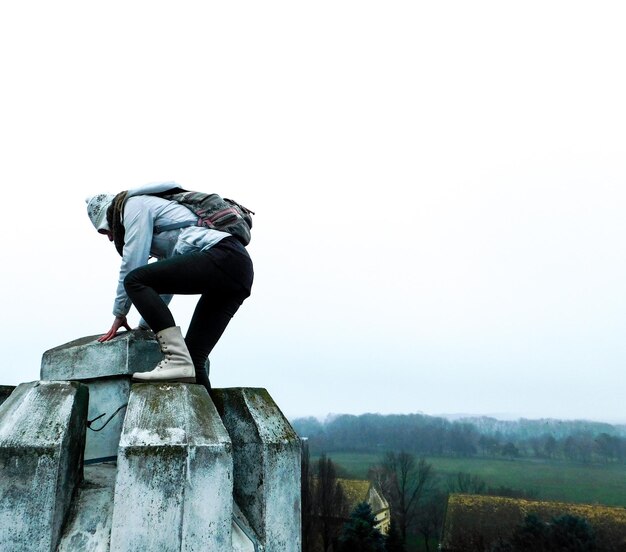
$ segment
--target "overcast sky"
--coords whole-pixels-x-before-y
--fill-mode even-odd
[[[626,74],[624,70],[626,9],[621,2],[416,2],[324,1],[306,2],[7,2],[0,4],[0,131],[3,256],[0,285],[3,295],[0,385],[37,380],[43,351],[82,336],[105,333],[110,326],[119,259],[114,247],[94,231],[86,215],[84,197],[100,192],[116,192],[157,180],[175,180],[188,188],[231,196],[257,212],[250,251],[255,263],[255,287],[212,354],[213,386],[265,386],[288,416],[375,412],[499,414],[626,421],[626,260],[624,241],[626,234]],[[186,328],[195,301],[179,297],[171,304],[178,324]]]

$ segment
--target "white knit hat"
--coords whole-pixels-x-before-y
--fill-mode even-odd
[[[106,215],[107,209],[113,200],[115,196],[111,194],[102,193],[86,198],[88,216],[96,229],[99,233],[102,230],[109,231],[110,229],[107,222]]]

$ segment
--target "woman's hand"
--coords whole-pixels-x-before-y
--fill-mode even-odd
[[[114,321],[109,331],[98,339],[99,342],[105,342],[110,340],[117,335],[118,330],[122,327],[131,332],[131,328],[129,325],[125,316],[117,316]]]

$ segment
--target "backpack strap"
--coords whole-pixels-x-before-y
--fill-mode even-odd
[[[155,225],[153,231],[154,234],[158,234],[166,231],[178,229],[197,225],[197,221],[186,221],[184,222],[175,223],[164,225]]]

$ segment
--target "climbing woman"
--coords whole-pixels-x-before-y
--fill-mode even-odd
[[[99,194],[86,199],[88,216],[98,232],[107,236],[115,245],[122,258],[116,297],[113,310],[114,320],[111,329],[98,340],[104,342],[113,339],[121,327],[131,330],[126,317],[133,303],[142,317],[138,328],[150,328],[156,335],[164,357],[152,371],[133,374],[133,380],[144,382],[172,381],[201,383],[210,391],[209,379],[205,366],[208,356],[242,302],[250,295],[253,278],[252,262],[244,246],[237,237],[227,232],[199,225],[199,217],[190,209],[177,201],[157,196],[181,187],[173,182],[165,182],[145,186],[117,194]],[[173,294],[200,295],[185,338],[176,324],[168,305]],[[150,257],[157,258],[157,262],[147,263]]]

